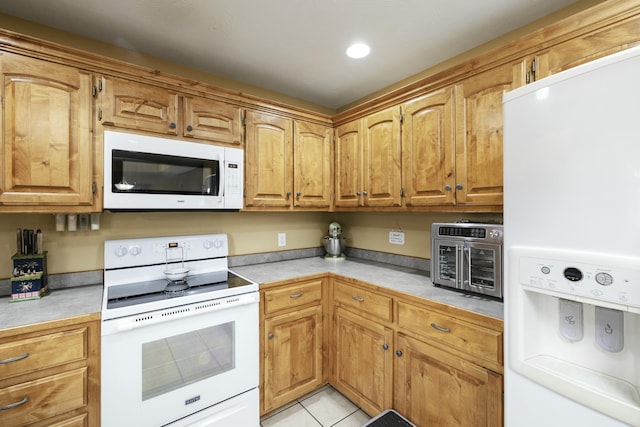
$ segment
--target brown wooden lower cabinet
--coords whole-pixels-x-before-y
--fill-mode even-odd
[[[341,308],[337,308],[335,314],[334,353],[335,351],[334,381],[333,385],[343,394],[370,415],[379,413],[385,409],[390,408],[392,403],[393,375],[393,330],[379,323],[359,316]]]
[[[429,301],[424,301],[362,282],[329,274],[327,278],[286,282],[264,291],[263,348],[262,414],[268,413],[304,395],[328,382],[370,416],[374,416],[386,409],[394,408],[418,426],[459,427],[498,427],[503,426],[502,321]],[[328,365],[330,374],[322,375],[322,360]],[[326,351],[322,349],[323,338]],[[323,317],[332,320],[323,322]]]
[[[418,426],[458,427],[467,426],[477,426],[496,427],[502,425],[502,375],[488,370],[420,340],[398,333],[396,339],[397,354],[394,366],[395,381],[394,394],[394,408]]]
[[[99,315],[88,315],[85,319],[72,318],[0,331],[0,383],[0,426],[54,426],[63,427],[96,426],[100,425],[99,392],[99,376],[100,326]]]

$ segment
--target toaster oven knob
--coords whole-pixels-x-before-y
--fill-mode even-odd
[[[489,231],[489,237],[492,239],[496,239],[500,238],[502,234],[500,230],[496,229],[493,229]]]

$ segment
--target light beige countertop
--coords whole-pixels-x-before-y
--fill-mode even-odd
[[[312,257],[231,267],[231,270],[255,282],[262,284],[293,279],[316,274],[332,273],[370,283],[379,286],[496,318],[503,319],[503,303],[479,296],[472,296],[434,286],[425,271],[372,261],[357,259],[350,259],[338,261],[325,259],[319,256]],[[50,294],[41,299],[9,303],[10,297],[0,297],[0,329],[5,329],[101,312],[103,289],[102,283],[94,285],[66,287],[52,290]]]
[[[312,257],[299,259],[234,267],[231,270],[251,280],[261,284],[292,279],[305,276],[330,272],[408,294],[500,319],[504,318],[502,302],[480,296],[472,296],[444,288],[435,287],[425,271],[358,259],[334,260],[327,260],[322,257]]]
[[[91,314],[100,313],[103,290],[103,285],[80,286],[53,290],[47,295],[41,299],[11,302],[9,297],[0,298],[0,329],[5,329],[51,321]]]

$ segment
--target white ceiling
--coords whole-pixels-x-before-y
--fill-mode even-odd
[[[332,108],[338,108],[428,68],[445,60],[571,4],[577,0],[0,0],[0,12],[178,63]],[[367,58],[356,60],[346,57],[345,50],[354,41],[368,42],[372,51]]]

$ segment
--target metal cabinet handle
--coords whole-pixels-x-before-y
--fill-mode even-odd
[[[397,356],[400,357],[404,354],[403,353],[401,350],[397,350],[396,353]]]
[[[188,125],[186,129],[187,129],[188,132],[191,132],[193,129],[194,128],[190,125]]]
[[[356,195],[359,196],[361,195],[361,192],[357,191],[359,192],[356,192]]]
[[[461,190],[463,189],[463,185],[461,184],[456,184],[456,188],[457,190]]]
[[[17,402],[0,407],[0,410],[6,410],[14,408],[22,405],[28,402],[29,400],[29,398],[28,397],[24,397],[23,399],[18,402]]]
[[[292,194],[292,192],[290,191],[286,193],[286,199],[288,200]]]
[[[441,332],[450,333],[451,331],[451,329],[449,328],[441,327],[434,323],[431,323],[431,327]]]
[[[268,339],[272,339],[274,338],[274,334],[273,333],[269,333],[268,335]]]
[[[364,302],[365,300],[364,298],[356,296],[357,295],[353,295],[352,298],[354,300],[358,302]]]
[[[296,195],[297,198],[299,199],[300,198],[302,193],[301,192],[297,192]]]
[[[389,349],[389,345],[385,343],[385,344],[382,345],[382,349],[386,351],[387,350]]]
[[[449,184],[445,185],[444,189],[446,190],[444,191],[451,191],[451,185],[447,185]]]
[[[173,122],[169,124],[169,126],[171,129],[175,129],[176,127],[176,123],[173,123]]]
[[[26,358],[29,357],[29,353],[24,353],[22,355],[7,359],[1,360],[0,359],[0,364],[6,364],[18,361]]]
[[[368,195],[368,193],[365,189],[365,191],[363,191],[363,195],[366,196]]]
[[[300,293],[292,294],[290,296],[291,299],[296,299],[301,297],[304,293],[305,292],[298,292]]]

